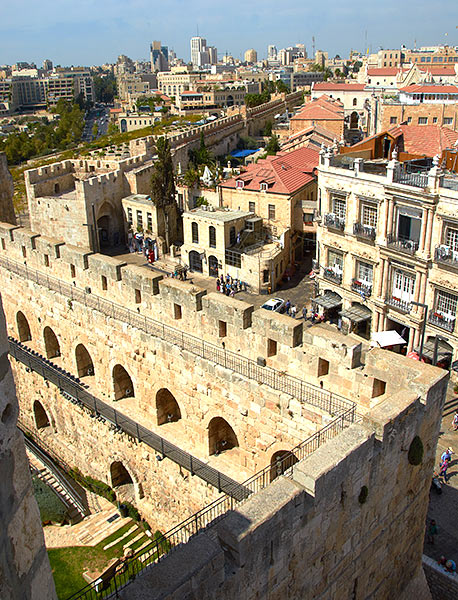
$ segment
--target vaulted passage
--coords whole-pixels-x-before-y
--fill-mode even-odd
[[[181,412],[179,406],[171,392],[166,388],[162,388],[157,392],[156,397],[157,425],[160,425],[171,422],[175,422],[181,419]]]
[[[46,356],[49,359],[61,356],[60,355],[60,346],[57,337],[54,332],[51,328],[47,326],[44,330],[43,335],[44,339]]]
[[[85,346],[79,343],[75,350],[75,354],[77,369],[78,377],[93,376],[94,374],[94,367],[93,362],[89,353]]]
[[[277,477],[285,472],[289,468],[298,462],[297,457],[289,451],[285,450],[281,450],[274,453],[271,458],[270,481],[272,481]]]
[[[131,378],[128,373],[122,365],[117,364],[113,369],[113,384],[114,388],[115,400],[118,400],[129,397],[134,397],[134,387]]]
[[[29,324],[27,319],[23,313],[19,311],[16,316],[17,327],[18,331],[19,341],[24,342],[32,340],[31,332]]]
[[[42,429],[50,426],[50,422],[46,412],[42,405],[39,401],[35,401],[33,407],[34,416],[35,424],[37,429]]]
[[[133,484],[133,480],[127,470],[124,466],[121,461],[116,461],[111,464],[110,470],[111,480],[111,484],[113,488],[118,487],[124,485]]]
[[[208,428],[209,450],[209,455],[217,455],[232,448],[240,446],[235,433],[231,426],[221,417],[215,417],[210,422]]]

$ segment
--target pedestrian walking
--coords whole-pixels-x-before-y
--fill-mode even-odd
[[[427,543],[434,545],[434,539],[435,537],[438,533],[438,528],[435,520],[433,519],[432,519],[427,529]]]
[[[439,475],[443,477],[445,482],[447,483],[448,479],[447,470],[449,466],[450,462],[449,460],[444,460],[441,464],[439,472]]]
[[[307,319],[307,309],[305,305],[302,310],[302,315],[305,322]]]
[[[295,305],[294,304],[291,308],[291,314],[292,318],[296,318],[297,309]]]
[[[454,431],[458,430],[458,410],[456,410],[452,422],[452,428]]]
[[[448,447],[442,454],[440,458],[440,462],[442,463],[447,460],[447,461],[451,461],[452,455],[454,452],[452,447]]]
[[[291,303],[289,299],[286,302],[285,307],[285,311],[287,315],[290,315],[291,305]]]
[[[220,292],[220,283],[219,279],[217,279],[216,284],[217,293],[218,292]]]

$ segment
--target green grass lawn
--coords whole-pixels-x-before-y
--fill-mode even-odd
[[[98,569],[102,570],[112,558],[123,556],[123,546],[139,533],[138,529],[115,545],[104,551],[103,547],[118,538],[130,528],[134,523],[131,521],[120,529],[115,533],[105,539],[94,547],[82,546],[58,548],[48,550],[48,553],[55,581],[56,589],[59,600],[64,600],[87,585],[87,582],[83,579],[82,574],[88,567],[92,570]],[[141,541],[142,544],[147,539],[146,536]],[[139,540],[135,545],[141,545]]]

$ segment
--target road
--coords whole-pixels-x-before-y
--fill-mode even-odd
[[[109,108],[102,106],[101,107],[92,109],[87,113],[84,130],[82,136],[82,141],[89,142],[95,139],[93,135],[93,130],[94,124],[97,124],[98,129],[97,138],[107,134],[108,128]]]

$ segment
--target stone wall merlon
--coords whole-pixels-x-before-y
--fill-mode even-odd
[[[35,240],[41,235],[30,230],[23,228],[19,228],[14,233],[14,241],[21,245],[25,246],[27,248],[35,249]]]
[[[258,334],[290,347],[296,347],[302,343],[303,323],[296,320],[291,317],[274,312],[267,311],[261,308],[253,312],[252,321],[253,331]]]
[[[33,184],[45,179],[49,179],[54,177],[73,172],[73,162],[69,159],[64,161],[58,162],[48,165],[25,171],[24,175],[26,180]]]
[[[374,453],[374,437],[370,428],[360,424],[354,424],[317,449],[310,455],[298,463],[293,468],[293,480],[304,487],[308,494],[315,497],[315,504],[330,496],[330,491],[341,490],[341,484],[351,477],[352,465],[368,464],[367,470],[369,471],[369,463]]]
[[[236,326],[242,329],[246,329],[251,326],[254,306],[246,302],[217,293],[213,292],[203,297],[202,302],[203,306],[208,317],[212,317],[216,320],[227,322]]]
[[[0,222],[0,237],[13,241],[14,237],[14,236],[13,232],[21,227],[18,227],[20,226],[10,224],[8,223]]]
[[[159,282],[163,279],[163,275],[158,275],[154,272],[139,266],[132,265],[128,265],[122,268],[122,280],[125,285],[130,287],[133,289],[138,289],[148,294],[155,295],[159,294]]]
[[[412,420],[411,412],[416,409],[417,412],[422,412],[423,408],[417,392],[406,390],[405,388],[395,393],[393,393],[386,399],[382,400],[363,417],[363,422],[374,431],[377,438],[382,441],[389,441],[393,433],[401,431],[405,434],[404,423],[409,415]],[[416,432],[412,431],[412,438]]]
[[[54,258],[60,258],[61,250],[65,243],[55,238],[50,237],[46,236],[39,236],[35,241],[35,249],[41,253],[49,255]]]
[[[121,268],[128,264],[115,258],[106,256],[101,254],[93,254],[88,257],[89,268],[96,274],[97,273],[115,281],[119,281],[122,279]]]
[[[94,253],[86,249],[71,245],[65,243],[60,249],[60,256],[62,260],[68,264],[72,264],[84,270],[88,269],[88,257]]]
[[[199,311],[202,310],[202,297],[206,295],[207,291],[193,284],[175,279],[168,278],[166,279],[162,279],[159,283],[159,287],[161,295],[164,301],[168,303],[172,303],[189,308],[195,311]]]

